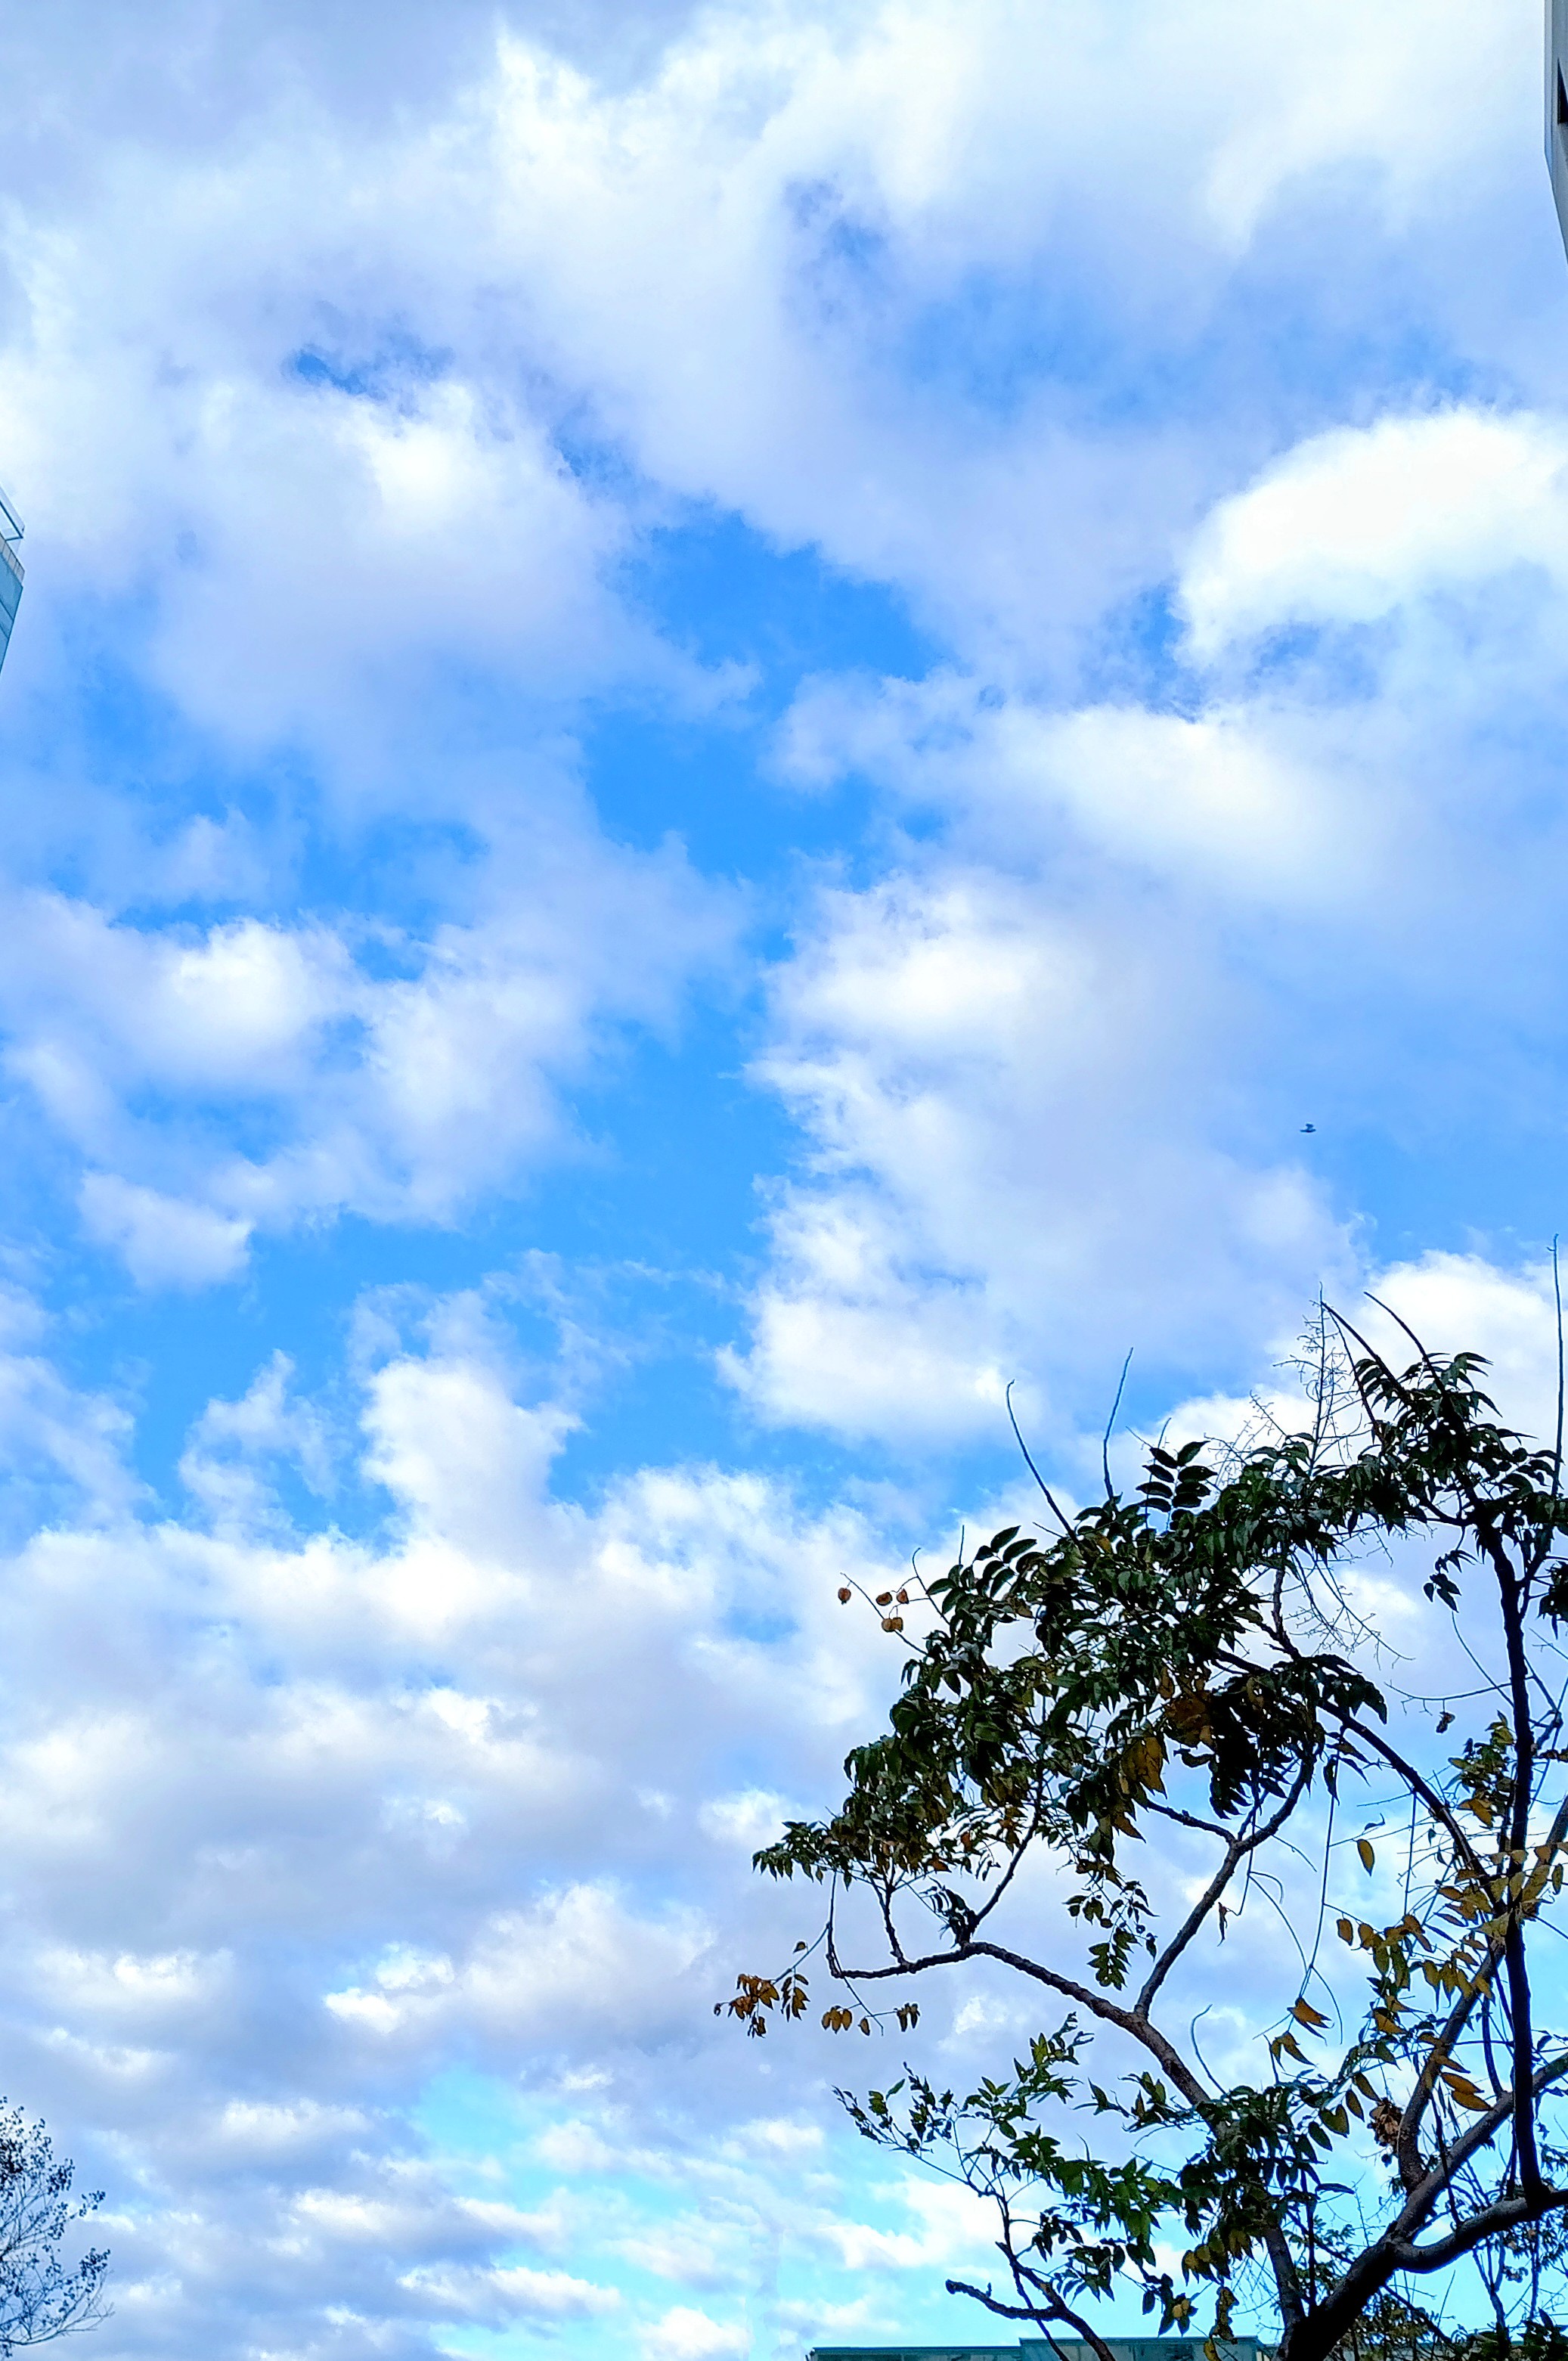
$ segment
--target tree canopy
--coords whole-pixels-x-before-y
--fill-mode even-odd
[[[784,1971],[742,1974],[726,2007],[753,2033],[807,2014],[809,1953],[820,1949],[836,1993],[821,2022],[834,2031],[916,2024],[917,1986],[959,1972],[1010,1976],[1038,1994],[1042,2021],[1021,2057],[959,2095],[909,2065],[890,2087],[840,2095],[865,2136],[956,2176],[995,2202],[1002,2282],[948,2282],[1003,2315],[1103,2343],[1093,2308],[1133,2287],[1162,2327],[1229,2334],[1242,2304],[1272,2312],[1284,2361],[1310,2361],[1396,2320],[1430,2326],[1429,2296],[1471,2257],[1493,2339],[1551,2337],[1545,2305],[1568,2230],[1568,2143],[1554,2119],[1568,2081],[1568,2033],[1548,2020],[1563,1984],[1558,1919],[1568,1851],[1563,1392],[1550,1447],[1502,1424],[1476,1355],[1385,1356],[1329,1313],[1317,1334],[1306,1425],[1271,1425],[1222,1452],[1194,1442],[1148,1448],[1141,1483],[1069,1513],[1046,1484],[1040,1530],[1009,1525],[927,1584],[915,1579],[871,1602],[906,1662],[886,1728],[847,1756],[848,1795],[829,1818],[791,1823],[756,1866],[825,1889],[826,1923]],[[1373,1599],[1379,1582],[1400,1605],[1397,1650]]]
[[[71,2232],[93,2213],[102,2202],[102,2191],[72,2199],[73,2166],[57,2156],[43,2122],[29,2122],[21,2110],[0,2101],[0,2360],[92,2325],[105,2317],[102,2292],[110,2257],[105,2250],[90,2249],[68,2266],[64,2249]]]

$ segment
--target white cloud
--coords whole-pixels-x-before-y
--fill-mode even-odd
[[[496,2036],[546,2042],[590,2032],[606,2040],[656,2037],[662,2026],[673,2030],[683,2007],[681,1979],[711,1939],[710,1930],[688,1913],[667,1911],[655,1922],[630,1915],[608,1887],[581,1884],[549,1898],[531,1911],[500,1914],[478,1929],[470,1954],[458,1964],[444,1956],[425,1957],[399,1947],[380,1961],[372,1991],[355,1988],[325,1995],[325,2004],[340,2020],[382,2037],[411,2033],[421,2040],[439,2039],[446,2026],[460,2022]]]
[[[335,2136],[365,2135],[369,2129],[368,2119],[357,2110],[324,2107],[305,2098],[287,2104],[231,2099],[224,2105],[210,2131],[214,2143],[252,2157],[274,2158],[305,2152]]]
[[[516,2320],[554,2320],[602,2317],[617,2311],[622,2301],[618,2290],[580,2279],[564,2271],[541,2271],[525,2267],[460,2270],[448,2267],[421,2267],[402,2276],[399,2284],[415,2297],[431,2317],[445,2321],[474,2320],[497,2328]]]
[[[855,2223],[834,2224],[826,2234],[840,2250],[846,2267],[853,2271],[883,2268],[948,2270],[972,2264],[977,2257],[988,2258],[995,2245],[996,2217],[991,2203],[965,2187],[908,2176],[888,2192],[917,2224],[913,2230],[893,2230]]]
[[[255,1528],[265,1521],[271,1502],[261,1470],[268,1461],[285,1460],[296,1465],[312,1489],[321,1496],[332,1492],[334,1479],[333,1451],[325,1422],[311,1405],[291,1399],[290,1383],[294,1370],[287,1356],[278,1352],[238,1401],[212,1400],[195,1422],[180,1461],[180,1477],[216,1521]]]
[[[998,1431],[1004,1384],[1052,1374],[1063,1422],[1089,1383],[1107,1400],[1121,1347],[1174,1369],[1185,1350],[1245,1383],[1266,1340],[1285,1340],[1318,1284],[1353,1288],[1361,1247],[1313,1174],[1312,1129],[1357,1139],[1393,1126],[1427,1137],[1435,1104],[1484,1100],[1498,1126],[1519,1121],[1533,1040],[1560,997],[1561,796],[1548,747],[1561,741],[1564,457],[1559,421],[1457,406],[1309,438],[1209,513],[1178,584],[1190,656],[1248,662],[1180,679],[1185,711],[1097,701],[1077,708],[954,669],[919,682],[819,679],[798,697],[780,736],[780,770],[810,789],[856,773],[894,796],[921,830],[879,883],[827,895],[774,978],[773,1044],[759,1068],[801,1124],[806,1156],[767,1201],[772,1262],[754,1296],[751,1348],[721,1356],[726,1375],[769,1417],[893,1441]],[[1268,632],[1303,623],[1360,629],[1353,654],[1286,645],[1254,664]],[[1480,1049],[1499,1025],[1519,1029],[1517,1065]]]
[[[88,900],[28,904],[5,996],[12,1069],[84,1161],[83,1217],[144,1285],[202,1285],[242,1268],[252,1237],[339,1211],[446,1223],[570,1139],[560,1097],[618,1030],[665,1021],[723,928],[676,870],[616,857],[579,823],[507,851],[497,783],[433,765],[413,715],[451,664],[547,700],[633,675],[686,700],[716,696],[620,601],[612,576],[646,525],[698,500],[903,592],[976,664],[959,749],[927,748],[917,769],[938,807],[989,805],[991,846],[1019,828],[1036,851],[1069,831],[1123,867],[1297,910],[1353,891],[1374,900],[1413,807],[1297,717],[1233,703],[1178,716],[1105,698],[1067,714],[1036,692],[1107,601],[1156,582],[1208,505],[1183,577],[1195,647],[1322,611],[1380,612],[1422,582],[1552,550],[1558,431],[1548,422],[1458,410],[1312,437],[1237,494],[1234,457],[1174,418],[1144,434],[1099,418],[1099,386],[982,390],[906,365],[910,348],[962,349],[963,306],[977,281],[1029,291],[1043,270],[1069,306],[1113,281],[1133,332],[1159,347],[1206,314],[1269,209],[1368,173],[1380,229],[1442,209],[1462,153],[1495,199],[1524,74],[1495,11],[1394,9],[1369,38],[1333,0],[1278,28],[1227,0],[1106,47],[1096,11],[922,4],[847,19],[831,10],[723,10],[689,25],[630,82],[564,68],[523,26],[400,117],[362,118],[225,85],[223,138],[105,137],[95,169],[25,181],[7,231],[14,281],[0,372],[43,560],[28,609],[133,597],[121,650],[202,728],[253,745],[305,741],[344,796],[481,825],[488,900],[394,942],[392,976],[345,923],[227,919],[203,931],[117,923]],[[864,1270],[849,1289],[784,1278],[765,1301],[759,1400],[796,1401],[785,1365],[877,1360],[887,1304],[920,1424],[990,1418],[1012,1346],[942,1239],[885,1225],[886,1203],[793,1200],[780,1225],[784,1264]],[[1310,1228],[1287,1175],[1231,1170],[1176,1176],[1172,1202],[1218,1191],[1222,1227]],[[565,461],[563,442],[587,434],[630,459],[630,476]],[[927,1367],[896,1304],[925,1296],[941,1342]],[[516,795],[559,808],[560,781],[526,777]],[[170,841],[169,880],[194,857],[186,834]]]
[[[750,2332],[740,2323],[723,2323],[693,2306],[675,2306],[641,2334],[641,2345],[650,2361],[742,2361],[752,2348]]]
[[[1218,504],[1197,534],[1181,576],[1180,598],[1196,654],[1211,658],[1234,642],[1292,623],[1371,623],[1426,593],[1466,588],[1520,566],[1539,569],[1560,591],[1568,574],[1568,437],[1558,420],[1454,408],[1422,416],[1386,418],[1369,429],[1340,428],[1299,445],[1247,489]]]
[[[238,75],[224,93],[225,136],[101,125],[91,170],[23,175],[8,222],[11,310],[0,366],[13,475],[26,488],[44,562],[32,598],[69,581],[152,591],[144,660],[189,713],[223,733],[323,737],[340,756],[409,712],[443,663],[490,668],[552,691],[633,672],[682,675],[606,582],[650,495],[623,498],[559,456],[561,423],[582,416],[630,453],[652,494],[722,503],[786,545],[815,543],[859,575],[897,582],[959,634],[1047,645],[1084,586],[1122,587],[1186,522],[1211,461],[1201,436],[1172,422],[1140,435],[1038,389],[1003,404],[905,366],[909,340],[963,334],[963,304],[978,276],[1027,289],[1045,271],[1074,305],[1115,284],[1126,320],[1159,346],[1203,317],[1271,203],[1363,173],[1362,214],[1398,231],[1420,206],[1452,228],[1455,186],[1494,201],[1532,71],[1519,8],[1391,6],[1372,28],[1337,0],[1276,25],[1232,0],[1202,0],[1175,30],[1154,16],[1109,44],[1091,0],[1043,15],[1002,0],[871,9],[731,7],[705,13],[629,83],[569,70],[523,27],[506,30],[459,95],[438,75],[376,126],[282,93],[274,70]]]
[[[818,786],[856,769],[895,803],[807,906],[792,873],[759,1077],[795,1118],[802,1154],[765,1192],[768,1260],[729,1376],[762,1415],[905,1444],[1002,1435],[1005,1382],[1063,1433],[1134,1344],[1189,1385],[1244,1385],[1322,1275],[1354,1268],[1344,1211],[1299,1145],[1312,1040],[1354,1041],[1365,1101],[1418,1093],[1418,1047],[1511,991],[1551,1027],[1559,845],[1470,776],[1470,757],[1561,693],[1561,454],[1559,345],[1519,225],[1547,210],[1534,148],[1534,27],[1520,0],[1267,11],[1227,0],[1122,21],[1096,0],[565,12],[568,68],[526,17],[389,8],[369,47],[298,0],[122,13],[66,0],[10,45],[0,407],[36,556],[7,672],[0,1014],[14,1120],[49,1193],[148,1287],[203,1285],[242,1269],[253,1242],[334,1216],[449,1226],[575,1144],[569,1094],[637,1035],[673,1029],[693,977],[728,953],[737,912],[682,859],[617,847],[589,808],[569,735],[596,692],[691,719],[740,699],[741,677],[686,655],[691,618],[632,589],[652,528],[739,522],[943,636],[942,664],[921,684],[821,682],[795,706],[784,763]],[[778,2237],[914,2286],[974,2249],[975,2224],[895,2191],[886,2223],[829,2187],[814,2023],[783,2070],[708,2014],[736,1964],[790,1956],[792,1896],[753,1892],[738,1857],[795,1795],[807,1809],[896,1676],[896,1657],[832,1600],[841,1573],[881,1578],[886,1495],[810,1514],[765,1474],[699,1466],[621,1470],[589,1504],[554,1493],[582,1389],[522,1381],[470,1304],[367,1345],[348,1409],[302,1399],[266,1305],[252,1384],[225,1358],[180,1462],[196,1514],[144,1518],[122,1411],[49,1363],[24,1310],[0,1364],[0,1441],[16,1472],[5,1628],[7,2045],[17,2080],[125,2200],[114,2234],[122,2350],[428,2355],[437,2329],[609,2319],[623,2264],[663,2282],[612,2324],[659,2361],[748,2350],[724,2304]],[[1417,1253],[1387,1282],[1422,1323],[1495,1339],[1507,1379],[1539,1406],[1553,1367],[1541,1273]],[[456,2060],[502,2097],[459,2157],[409,2127]],[[1269,640],[1301,622],[1360,631],[1352,684]],[[294,1532],[272,1480],[288,1465],[363,1532]],[[1442,407],[1379,356],[1394,343],[1499,404]],[[859,2301],[777,2320],[892,2334]],[[627,796],[676,830],[695,807],[652,776]],[[508,2202],[511,2169],[571,2175],[569,2197]],[[744,756],[725,746],[725,820],[742,813]],[[1156,645],[1173,583],[1190,637]],[[102,1316],[96,1268],[71,1345]],[[977,2002],[965,2039],[1005,2031]]]
[[[29,527],[47,555],[41,582],[125,592],[151,578],[159,593],[144,653],[149,675],[196,721],[245,745],[304,730],[343,747],[348,723],[389,699],[406,711],[444,659],[583,679],[637,653],[596,581],[621,538],[620,520],[568,473],[539,417],[436,356],[422,357],[387,319],[426,278],[392,259],[427,172],[427,145],[350,157],[329,134],[300,135],[250,139],[219,169],[108,150],[95,207],[67,227],[13,213],[6,247],[27,324],[0,354],[15,479],[28,486]],[[334,324],[359,347],[338,367],[359,389],[291,366]],[[128,208],[140,215],[156,266],[126,273],[118,225]],[[259,276],[276,280],[265,324],[235,299]],[[356,215],[371,230],[372,252],[354,256]],[[68,470],[60,455],[73,443],[87,463]],[[166,323],[178,316],[178,356],[168,353]],[[113,401],[101,372],[113,361]]]
[[[0,972],[0,1019],[11,1035],[5,1061],[55,1128],[88,1163],[78,1191],[88,1235],[121,1255],[140,1285],[203,1286],[242,1268],[253,1233],[347,1208],[380,1220],[444,1219],[540,1158],[570,1148],[560,1089],[593,1067],[626,1027],[672,1024],[689,974],[724,955],[732,918],[723,897],[700,887],[675,856],[644,863],[545,829],[524,886],[470,925],[444,924],[425,940],[395,944],[403,974],[367,974],[342,938],[319,926],[292,930],[251,922],[159,930],[111,923],[99,910],[48,894],[16,903]],[[232,1126],[259,1120],[271,1144],[237,1154]]]
[[[996,872],[972,871],[827,897],[821,931],[776,978],[778,1040],[762,1071],[796,1111],[813,1143],[816,1176],[782,1191],[773,1218],[774,1266],[758,1293],[751,1354],[727,1359],[728,1373],[770,1415],[905,1441],[925,1433],[1003,1432],[1005,1383],[1087,1372],[1114,1383],[1113,1334],[1156,1356],[1277,1332],[1345,1252],[1318,1190],[1293,1156],[1252,1167],[1210,1144],[1210,979],[1146,910],[1141,923],[1102,909],[1085,926],[1050,894]]]
[[[71,2013],[117,2023],[155,2021],[189,2011],[216,1995],[228,1979],[233,1962],[223,1952],[206,1958],[189,1952],[140,1957],[126,1952],[113,1958],[52,1950],[38,1960],[39,1976]]]
[[[222,1491],[214,1532],[131,1522],[118,1493],[94,1504],[107,1531],[66,1520],[32,1537],[0,1586],[13,1689],[1,1789],[10,1906],[4,1940],[14,2071],[92,2172],[137,2202],[115,2230],[117,2315],[168,2351],[234,2349],[232,2303],[303,2344],[334,2303],[372,2323],[594,2319],[621,2302],[605,2269],[638,2268],[687,2299],[709,2284],[719,2250],[751,2254],[749,2223],[785,2162],[797,2178],[818,2154],[819,2130],[790,2117],[710,2007],[751,1945],[776,1947],[778,1907],[739,1872],[731,1845],[692,1844],[704,1806],[758,1807],[731,1767],[742,1758],[831,1779],[845,1734],[894,1672],[873,1632],[842,1616],[833,1598],[840,1568],[881,1578],[864,1524],[843,1510],[812,1521],[765,1478],[676,1468],[626,1477],[592,1514],[549,1499],[550,1455],[564,1422],[513,1407],[522,1443],[506,1441],[498,1369],[455,1305],[428,1364],[407,1353],[364,1374],[376,1472],[399,1506],[379,1543],[292,1533],[264,1492]],[[497,2077],[561,2078],[529,2156],[580,2175],[638,2169],[677,2189],[707,2169],[740,2222],[698,2248],[659,2244],[655,2224],[523,2201],[423,2150],[401,2112],[455,2056]],[[274,1452],[313,1448],[320,1413],[269,1360],[252,1387],[197,1418],[187,1467],[265,1465]],[[664,1817],[635,1803],[652,1763],[674,1802]],[[70,1710],[41,1675],[66,1648],[71,1666]],[[685,2091],[673,2143],[662,2057]],[[431,1805],[451,1840],[426,1840]]]
[[[298,1079],[315,1034],[343,1009],[348,965],[342,942],[319,927],[292,931],[248,919],[214,926],[203,934],[181,928],[160,935],[109,923],[100,911],[52,893],[19,898],[6,917],[5,970],[11,998],[38,1013],[34,1053],[56,1046],[51,1026],[70,1023],[112,1054],[126,1078],[170,1088],[220,1087],[247,1097]]]
[[[132,1277],[143,1287],[200,1287],[234,1277],[245,1265],[252,1224],[128,1181],[112,1174],[90,1172],[83,1179],[78,1194],[88,1235],[120,1253]]]
[[[735,2136],[737,2146],[762,2157],[792,2161],[798,2166],[804,2159],[819,2154],[824,2145],[822,2127],[818,2123],[775,2117],[761,2119],[741,2127]]]
[[[1009,853],[1014,866],[1061,851],[1066,832],[1126,869],[1223,895],[1250,908],[1277,904],[1295,912],[1360,895],[1389,832],[1367,813],[1364,781],[1348,782],[1303,731],[1294,742],[1277,710],[1217,701],[1194,717],[1126,705],[1097,705],[1064,714],[1026,698],[1001,695],[979,679],[939,673],[924,681],[816,681],[796,698],[780,733],[779,766],[785,776],[809,787],[859,771],[921,810],[947,812],[972,840]]]
[[[784,1798],[767,1790],[747,1789],[729,1795],[715,1798],[702,1806],[696,1817],[704,1832],[717,1841],[751,1852],[773,1840],[782,1832],[784,1814]]]
[[[678,2218],[620,2241],[619,2251],[630,2261],[661,2279],[678,2281],[689,2290],[731,2290],[745,2283],[745,2253],[733,2224],[722,2224],[695,2214]]]
[[[1558,1321],[1551,1261],[1536,1258],[1510,1268],[1482,1256],[1431,1250],[1417,1258],[1387,1268],[1370,1280],[1371,1292],[1404,1321],[1427,1350],[1438,1355],[1467,1350],[1483,1352],[1492,1366],[1481,1382],[1498,1402],[1503,1421],[1550,1444],[1555,1429],[1558,1375]],[[1349,1310],[1349,1316],[1397,1370],[1406,1368],[1417,1356],[1417,1345],[1373,1303]]]

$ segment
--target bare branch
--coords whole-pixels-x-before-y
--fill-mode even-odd
[[[1310,1763],[1305,1763],[1276,1812],[1249,1833],[1230,1838],[1223,1861],[1168,1945],[1158,1956],[1137,1998],[1133,2014],[1146,2018],[1156,1994],[1223,1895],[1239,1863],[1277,1834],[1297,1807],[1310,1775]]]
[[[1025,1442],[1012,1406],[1011,1397],[1015,1379],[1007,1385],[1004,1397],[1008,1416],[1019,1448],[1039,1489],[1047,1502],[1065,1535],[1070,1535],[1073,1529],[1038,1469]]]

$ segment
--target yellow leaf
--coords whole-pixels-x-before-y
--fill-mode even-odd
[[[1354,1945],[1355,1938],[1355,1928],[1350,1917],[1342,1916],[1337,1922],[1337,1931],[1341,1940],[1349,1945]]]
[[[1298,1998],[1292,2004],[1291,2014],[1299,2024],[1313,2029],[1325,2026],[1328,2021],[1327,2017],[1314,2008],[1302,1998]]]
[[[1375,1863],[1375,1855],[1373,1847],[1365,1836],[1357,1839],[1357,1850],[1363,1867],[1368,1873],[1372,1872]]]
[[[1486,2112],[1490,2103],[1479,2092],[1468,2077],[1458,2071],[1445,2071],[1442,2078],[1445,2086],[1457,2103],[1473,2112]]]

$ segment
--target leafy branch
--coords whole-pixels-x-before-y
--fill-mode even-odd
[[[830,2032],[916,2022],[912,1999],[873,2011],[864,1993],[945,1971],[1003,1970],[1068,2011],[1003,2073],[956,2097],[911,2067],[886,2089],[840,2096],[862,2135],[956,2177],[993,2202],[1010,2292],[954,2281],[993,2312],[1100,2339],[1085,2312],[1132,2285],[1162,2327],[1231,2328],[1238,2301],[1267,2300],[1288,2361],[1317,2361],[1393,2304],[1425,2321],[1415,2290],[1472,2256],[1493,2299],[1541,2314],[1540,2271],[1509,2279],[1519,2252],[1541,2253],[1568,2195],[1548,2115],[1568,2074],[1568,2035],[1541,2026],[1530,1960],[1568,1871],[1568,1788],[1562,1707],[1540,1668],[1568,1615],[1560,1444],[1544,1451],[1499,1422],[1474,1353],[1394,1367],[1326,1306],[1309,1342],[1310,1423],[1295,1431],[1272,1419],[1231,1450],[1150,1445],[1138,1485],[1069,1514],[1045,1483],[1049,1528],[1006,1527],[934,1578],[869,1598],[905,1659],[886,1729],[847,1756],[847,1795],[828,1818],[793,1822],[755,1861],[768,1875],[822,1884],[830,1903],[818,1939],[829,1978],[850,1996],[822,2015]],[[1499,1671],[1473,1691],[1456,1743],[1454,1703],[1402,1699],[1426,1735],[1391,1735],[1387,1646],[1354,1586],[1369,1550],[1416,1572],[1408,1595]],[[1283,1917],[1292,1942],[1266,1963],[1286,1977],[1273,2015],[1218,2085],[1195,2049],[1192,2004],[1222,1944],[1262,1905]],[[1409,1822],[1398,1907],[1379,1912],[1330,1888],[1351,1857],[1332,1828],[1358,1784],[1369,1802],[1351,1874],[1378,1885],[1378,1818]],[[726,2008],[752,2032],[807,2014],[800,1966],[770,1978],[742,1975]],[[1311,1868],[1310,1922],[1329,1917],[1365,1980],[1359,2007],[1288,1905]],[[1202,1864],[1173,1910],[1168,1858],[1177,1841]]]

